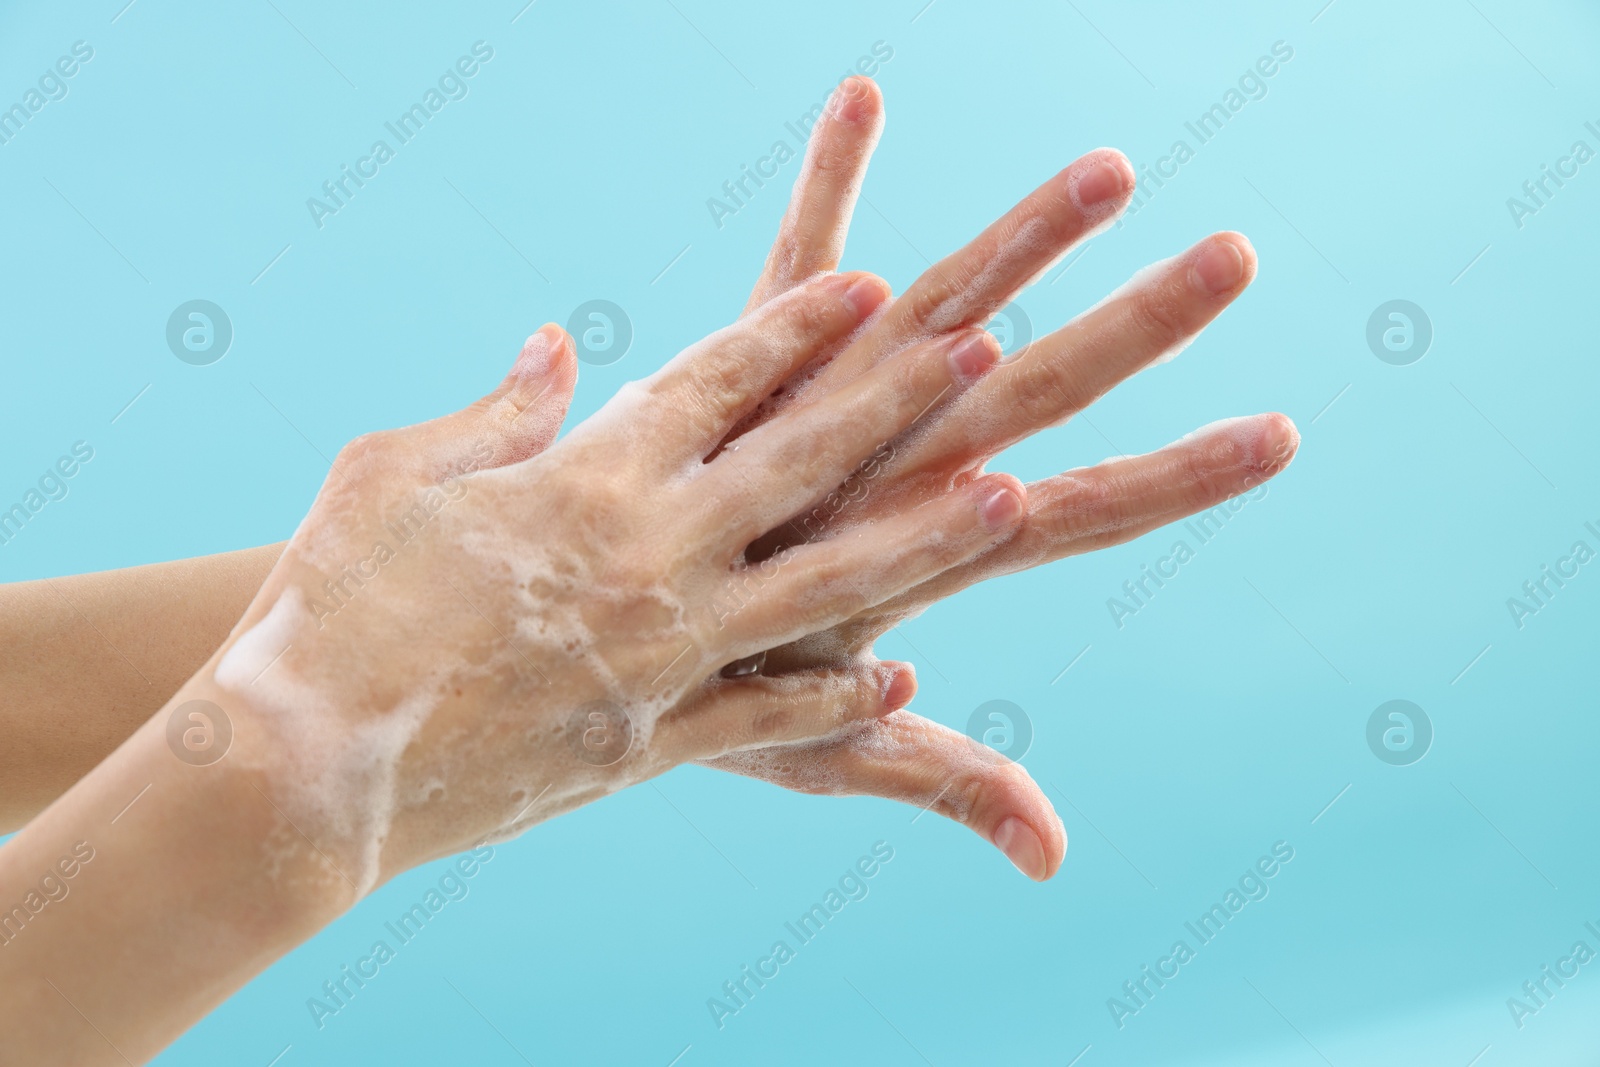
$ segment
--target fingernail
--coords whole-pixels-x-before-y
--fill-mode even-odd
[[[992,335],[985,331],[979,331],[962,338],[949,353],[949,363],[953,376],[959,380],[973,379],[983,375],[999,361],[998,346]]]
[[[1081,177],[1076,186],[1076,193],[1080,207],[1098,204],[1120,197],[1129,187],[1129,173],[1120,160],[1114,161],[1103,160],[1092,167]]]
[[[844,300],[857,317],[863,319],[880,305],[887,296],[886,287],[880,279],[868,275],[853,282],[844,293]]]
[[[1004,820],[994,832],[993,843],[1000,849],[1019,871],[1034,881],[1042,881],[1047,870],[1043,845],[1033,830],[1020,818],[1013,816]]]
[[[889,711],[902,709],[911,702],[917,688],[915,670],[909,663],[895,663],[896,672],[885,693],[884,702]]]
[[[1218,239],[1210,242],[1193,264],[1192,275],[1195,286],[1213,295],[1221,294],[1237,286],[1244,274],[1244,259],[1238,247],[1230,240]]]
[[[831,110],[837,119],[850,123],[857,123],[866,117],[866,103],[869,93],[865,80],[852,76],[841,82],[834,92]]]
[[[550,333],[556,328],[548,324],[527,339],[514,366],[514,373],[527,378],[540,378],[548,372],[551,353],[555,345],[555,340]]]
[[[979,509],[982,520],[990,530],[998,530],[1010,525],[1020,519],[1024,511],[1024,505],[1022,499],[1008,487],[996,491],[984,500]]]
[[[1282,415],[1269,415],[1267,423],[1260,440],[1261,460],[1264,465],[1274,470],[1287,465],[1297,448],[1300,440],[1300,436],[1297,429],[1291,420]]]

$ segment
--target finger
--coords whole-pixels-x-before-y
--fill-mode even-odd
[[[519,462],[548,448],[555,440],[571,402],[577,376],[576,352],[567,333],[558,325],[548,323],[527,339],[510,371],[494,391],[461,410],[387,435],[395,447],[401,448],[425,465],[435,478],[442,479]]]
[[[1081,158],[1038,188],[968,245],[929,269],[866,332],[824,369],[811,389],[824,392],[857,377],[896,350],[933,335],[983,323],[1073,246],[1112,222],[1126,205],[1134,187],[1134,170],[1124,155],[1114,150],[1101,148]]]
[[[643,392],[623,401],[628,417],[645,417],[661,431],[655,452],[672,464],[681,462],[686,452],[700,459],[712,451],[737,421],[820,350],[852,333],[888,296],[888,286],[870,274],[854,273],[817,278],[759,307],[743,319],[684,351],[642,384]],[[647,417],[644,408],[655,409]]]
[[[1034,342],[940,414],[937,431],[907,445],[896,457],[895,473],[906,476],[925,469],[973,468],[1020,439],[1069,419],[1129,376],[1183,349],[1249,285],[1256,273],[1257,256],[1247,239],[1236,233],[1220,233],[1201,242],[1178,257],[1146,269],[1102,303],[1063,328]]]
[[[970,828],[997,846],[1024,875],[1041,882],[1053,876],[1063,861],[1067,844],[1065,829],[1046,796],[1020,765],[950,729],[903,710],[853,726],[838,738],[739,752],[708,761],[710,766],[771,782],[794,791],[824,795],[869,795],[895,800],[945,816]]]
[[[1191,553],[1236,515],[1244,503],[1223,505],[1256,491],[1290,464],[1301,440],[1293,423],[1284,415],[1273,413],[1218,422],[1148,455],[1115,459],[1028,485],[1029,514],[1015,536],[984,557],[950,569],[882,606],[882,615],[851,634],[855,640],[868,643],[896,621],[980,581],[1125,542],[1189,516],[1201,516],[1175,534]],[[768,657],[768,669],[786,669],[787,656],[775,650]],[[1175,550],[1163,558],[1169,570],[1185,552]],[[1158,574],[1140,581],[1164,582]]]
[[[996,365],[1000,357],[999,343],[985,330],[971,329],[918,344],[817,401],[796,408],[742,436],[737,450],[722,453],[710,470],[712,492],[750,499],[750,486],[764,486],[753,499],[757,506],[737,509],[746,526],[738,531],[741,546],[819,500],[842,483],[874,449],[895,438],[936,405],[968,388]],[[783,469],[784,477],[775,484],[763,473]]]
[[[716,627],[731,630],[724,639],[743,654],[777,646],[835,625],[988,550],[1012,535],[1026,510],[1025,489],[1010,475],[994,474],[951,491],[915,509],[820,542],[792,549],[734,575],[756,580],[735,606],[715,599]]]
[[[747,305],[746,313],[814,275],[835,270],[841,258],[848,228],[873,149],[882,133],[884,116],[881,92],[871,79],[853,75],[838,86],[811,134],[807,152],[776,239]]]
[[[861,660],[836,669],[813,669],[772,677],[757,674],[735,679],[714,679],[698,698],[664,715],[656,725],[658,743],[680,762],[707,759],[750,748],[815,739],[838,732],[844,726],[890,713],[908,704],[916,691],[915,670],[907,663]]]
[[[555,441],[571,401],[578,373],[575,347],[569,334],[557,324],[547,324],[527,339],[511,372],[497,390],[461,412],[495,449],[495,466],[518,462],[545,450]]]

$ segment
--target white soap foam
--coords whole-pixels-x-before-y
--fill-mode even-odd
[[[312,616],[299,589],[289,586],[257,624],[242,634],[220,661],[214,675],[215,684],[246,702],[285,742],[268,746],[266,753],[244,748],[236,754],[243,764],[270,771],[279,794],[274,800],[296,825],[314,827],[313,842],[342,843],[341,855],[355,854],[360,868],[339,873],[352,881],[359,897],[370,891],[379,878],[381,849],[394,811],[396,774],[400,757],[438,701],[438,686],[422,686],[384,713],[354,717],[332,700],[326,686],[297,672],[292,642],[312,643]]]
[[[1081,320],[1115,301],[1131,297],[1144,290],[1157,287],[1162,279],[1185,255],[1181,254],[1149,264],[1138,270],[1126,281],[1082,313],[1077,320]],[[1174,359],[1198,338],[1199,331],[1171,344],[1158,355],[1144,365],[1149,367],[1167,363]]]

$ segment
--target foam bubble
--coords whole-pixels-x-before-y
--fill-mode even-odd
[[[1127,280],[1098,301],[1078,317],[1082,319],[1114,302],[1131,297],[1143,290],[1158,288],[1163,277],[1185,257],[1181,254],[1149,264],[1138,270]],[[1148,367],[1164,364],[1173,360],[1197,339],[1201,331],[1197,331],[1174,342],[1144,365]]]
[[[1088,240],[1110,228],[1127,207],[1130,199],[1126,196],[1114,196],[1108,199],[1086,204],[1080,192],[1080,187],[1085,178],[1096,169],[1099,163],[1109,163],[1116,167],[1115,157],[1120,157],[1121,153],[1114,149],[1102,147],[1086,155],[1098,157],[1094,163],[1074,168],[1067,176],[1069,194],[1084,221],[1085,229],[1080,240]]]

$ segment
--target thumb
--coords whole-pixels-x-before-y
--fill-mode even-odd
[[[440,459],[445,470],[452,472],[500,467],[523,461],[545,450],[555,441],[572,399],[577,377],[576,351],[571,338],[560,326],[549,322],[527,339],[509,372],[495,390],[461,410],[422,425],[431,453]]]
[[[1065,828],[1041,789],[1020,765],[950,729],[903,709],[853,724],[838,736],[797,744],[784,744],[732,753],[705,762],[708,766],[764,780],[798,792],[834,795],[870,795],[895,800],[940,814],[968,827],[995,845],[1020,871],[1037,882],[1052,877],[1062,864],[1067,844]]]

